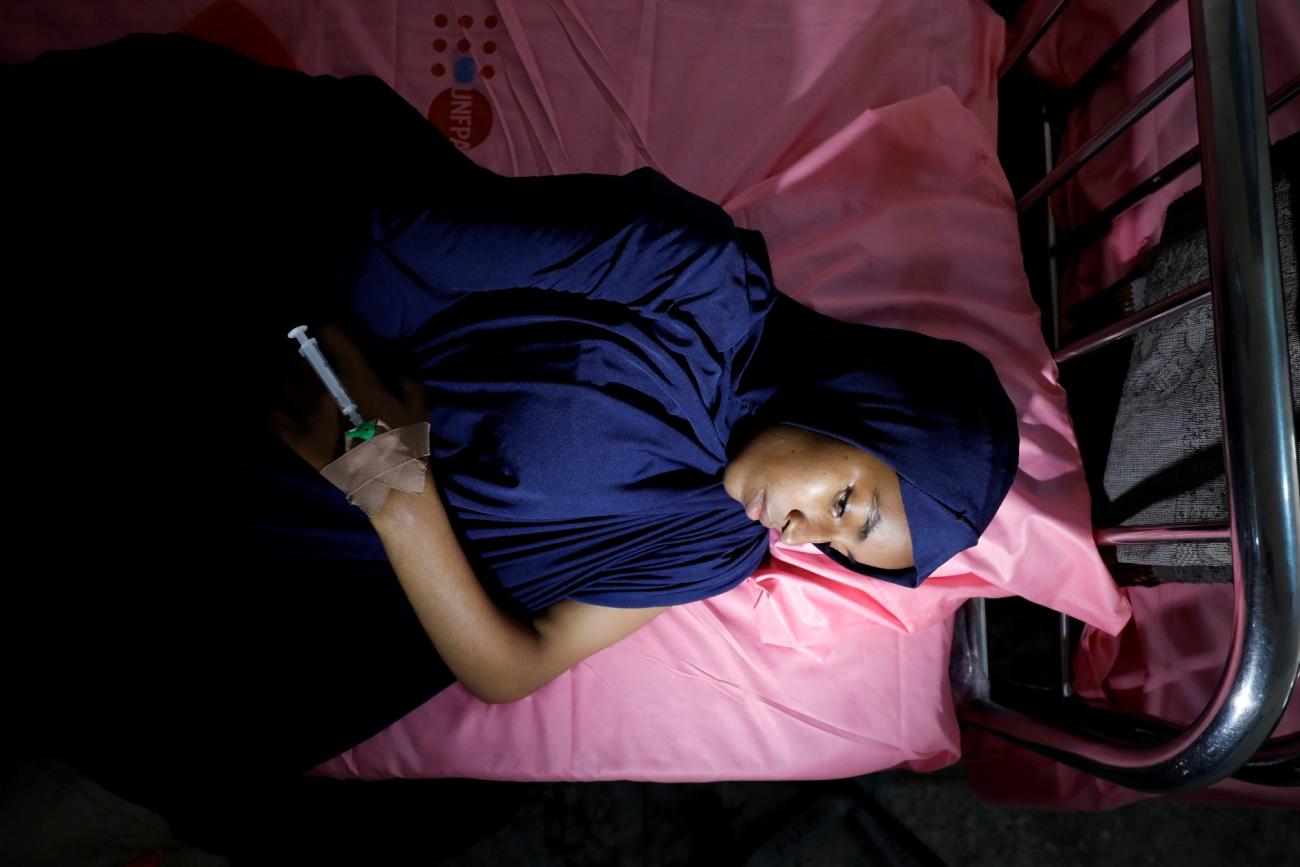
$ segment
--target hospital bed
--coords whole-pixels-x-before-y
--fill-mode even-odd
[[[1280,319],[1265,208],[1268,179],[1251,102],[1253,37],[1222,22],[1244,3],[1197,2],[1195,57],[1219,59],[1199,78],[1216,247],[1214,299],[1222,318],[1233,528],[1094,530],[1087,482],[1057,367],[1121,331],[1060,339],[1061,289],[1088,282],[1053,279],[1043,252],[1049,190],[1079,171],[1115,130],[1097,132],[1059,161],[1039,187],[1014,193],[998,161],[998,141],[1013,116],[1027,118],[1041,137],[1041,103],[1008,97],[1065,3],[1027,4],[1010,30],[984,0],[812,3],[721,0],[705,4],[539,0],[282,0],[158,3],[116,0],[89,12],[74,4],[33,4],[0,12],[0,59],[19,62],[47,49],[87,46],[130,32],[184,29],[267,60],[318,74],[370,74],[382,77],[478,162],[503,173],[624,172],[647,164],[726,208],[739,224],[764,231],[778,287],[826,313],[963,340],[990,357],[1020,413],[1023,457],[1016,485],[980,545],[952,560],[915,592],[873,582],[828,563],[814,549],[781,546],[749,581],[723,596],[671,610],[632,637],[586,661],[535,696],[509,706],[483,705],[455,686],[315,772],[345,779],[453,777],[517,780],[829,779],[900,767],[930,771],[958,760],[965,731],[985,730],[1136,789],[1174,791],[1237,773],[1270,783],[1295,771],[1294,742],[1265,743],[1294,682],[1297,660],[1295,456],[1283,407],[1285,342],[1275,346]],[[1073,650],[1123,633],[1132,611],[1097,547],[1187,534],[1234,541],[1240,623],[1221,690],[1186,732],[1111,714],[1069,695],[999,694],[990,689],[981,600],[1018,596],[1061,614],[1062,635],[1088,634],[1062,646],[1060,693],[1069,693]],[[1135,117],[1191,69],[1188,60],[1139,96]]]

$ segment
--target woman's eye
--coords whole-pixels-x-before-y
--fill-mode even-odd
[[[836,502],[834,512],[836,517],[842,517],[847,508],[852,489],[850,488],[842,492]]]

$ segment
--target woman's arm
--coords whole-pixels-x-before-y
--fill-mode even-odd
[[[487,702],[511,702],[531,694],[583,659],[621,639],[654,618],[663,608],[619,609],[590,605],[569,600],[557,603],[528,624],[515,619],[492,601],[474,574],[454,534],[432,479],[427,477],[424,492],[416,495],[393,491],[372,521],[406,594],[442,659],[470,693]]]
[[[484,590],[456,538],[428,469],[421,494],[390,490],[383,505],[371,519],[402,587],[442,659],[470,693],[487,702],[513,702],[534,692],[579,661],[625,637],[655,617],[663,608],[619,609],[563,600],[529,622],[521,622],[499,607]],[[272,413],[271,428],[300,456],[319,471],[340,453],[344,424],[336,406],[303,363],[297,377],[283,384],[283,397],[291,412]],[[411,382],[401,401],[388,393],[353,343],[337,329],[328,327],[320,331],[319,340],[340,378],[367,418],[382,418],[395,428],[428,418],[420,384]]]

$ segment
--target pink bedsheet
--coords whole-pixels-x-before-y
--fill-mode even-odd
[[[810,550],[775,546],[771,560],[751,579],[725,596],[671,610],[631,638],[589,659],[530,699],[507,706],[483,706],[454,686],[375,737],[322,767],[320,773],[356,777],[449,776],[514,779],[620,779],[678,780],[839,777],[905,764],[923,770],[955,760],[959,745],[946,672],[951,612],[969,596],[1018,593],[1115,632],[1129,615],[1090,541],[1087,494],[1065,405],[1023,276],[1011,198],[994,156],[994,73],[1003,47],[1003,23],[978,0],[796,2],[792,0],[543,2],[406,0],[381,4],[349,0],[252,2],[309,72],[380,74],[466,148],[473,158],[501,172],[623,171],[649,163],[768,237],[778,287],[833,315],[960,338],[991,357],[1021,415],[1021,471],[1006,503],[978,547],[953,559],[918,591],[903,590],[841,570]],[[17,60],[46,48],[92,44],[131,29],[172,30],[184,15],[143,11],[151,3],[118,1],[102,12],[65,22],[54,3],[0,29],[4,56]]]

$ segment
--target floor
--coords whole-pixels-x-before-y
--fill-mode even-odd
[[[455,867],[525,864],[535,867],[736,865],[746,867],[824,867],[831,865],[946,865],[966,867],[1179,865],[1185,867],[1231,864],[1235,867],[1293,864],[1300,849],[1300,815],[1154,801],[1103,814],[1074,814],[1002,809],[979,802],[956,767],[924,776],[895,772],[833,783],[608,784],[514,785],[441,783],[338,784],[328,780],[307,792],[296,816],[287,806],[279,843],[230,861],[176,839],[159,816],[115,797],[62,762],[46,756],[11,756],[0,782],[0,863],[17,867],[223,867],[230,864],[439,864]],[[439,842],[453,839],[471,815],[514,818],[494,831],[479,829],[465,836],[463,851],[449,855]]]

